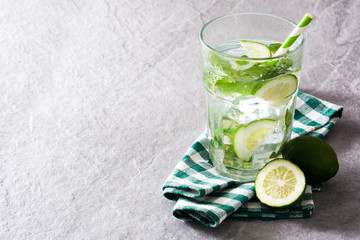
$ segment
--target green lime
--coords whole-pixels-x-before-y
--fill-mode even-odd
[[[233,140],[234,150],[239,159],[242,160],[248,161],[255,151],[262,143],[267,135],[273,130],[275,124],[275,120],[269,119],[260,119],[262,120],[257,120],[245,125],[240,125],[235,134]]]
[[[330,179],[335,176],[338,171],[339,167],[337,156],[335,152],[331,146],[324,141],[319,138],[314,137],[310,136],[300,136],[285,143],[281,151],[284,158],[288,159],[298,165],[304,172],[308,183],[320,183]]]
[[[247,52],[246,55],[250,58],[267,58],[271,56],[271,52],[269,48],[266,45],[259,43],[251,41],[241,40],[240,42],[242,46],[246,51]]]
[[[255,90],[254,95],[264,99],[264,100],[269,101],[274,101],[279,100],[285,98],[295,92],[298,86],[298,82],[296,76],[291,74],[287,74],[289,75],[284,75],[273,78],[274,79],[267,80],[262,83],[258,87],[253,89]]]
[[[271,207],[284,208],[290,206],[294,204],[299,200],[300,200],[305,190],[306,185],[305,176],[302,170],[298,166],[291,162],[287,160],[283,159],[277,159],[266,164],[264,168],[259,171],[256,178],[255,183],[255,187],[256,195],[261,202]]]

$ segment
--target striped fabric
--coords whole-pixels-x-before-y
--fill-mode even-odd
[[[323,138],[327,134],[329,130],[336,122],[341,116],[343,108],[342,107],[314,97],[308,94],[302,92],[298,92],[298,96],[296,102],[296,108],[294,118],[292,138],[302,135],[308,134],[316,137]]]
[[[165,182],[163,186],[163,193],[166,198],[177,201],[173,211],[173,215],[178,218],[184,220],[196,220],[207,226],[216,227],[227,218],[242,219],[270,219],[293,218],[301,218],[310,217],[314,208],[314,204],[312,194],[314,187],[308,185],[301,201],[296,205],[288,209],[278,210],[268,207],[262,204],[256,199],[255,194],[254,183],[248,183],[242,184],[234,180],[219,175],[212,166],[208,151],[209,143],[206,133],[202,133],[188,150],[180,162],[178,162],[175,168]],[[342,107],[319,99],[305,93],[298,92],[293,128],[292,138],[307,134],[322,138],[336,122],[341,117]],[[319,190],[319,186],[314,190]]]

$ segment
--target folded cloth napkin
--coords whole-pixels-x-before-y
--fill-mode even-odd
[[[165,182],[163,186],[163,193],[165,197],[171,200],[178,200],[173,210],[173,215],[178,218],[184,220],[197,220],[207,226],[216,227],[227,218],[244,219],[265,219],[298,218],[310,217],[314,208],[314,204],[312,196],[312,190],[318,190],[308,184],[304,195],[297,205],[287,209],[281,210],[270,208],[262,204],[256,199],[254,199],[255,193],[254,183],[241,183],[235,180],[224,177],[218,174],[215,170],[211,162],[208,151],[209,147],[209,141],[205,131],[187,151]],[[310,135],[321,138],[325,135],[341,116],[342,112],[342,107],[317,98],[308,94],[302,92],[298,92],[293,127],[292,138],[302,135]]]

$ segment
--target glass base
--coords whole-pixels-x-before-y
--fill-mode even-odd
[[[242,183],[250,182],[254,182],[259,171],[269,162],[282,157],[280,154],[277,158],[268,159],[267,161],[260,161],[264,163],[258,168],[256,169],[238,169],[223,165],[224,164],[216,164],[214,165],[216,172],[220,174],[221,176],[229,178],[238,181]]]
[[[223,176],[231,179],[239,181],[242,183],[250,182],[254,182],[258,173],[261,170],[253,170],[241,171],[237,170],[237,173],[234,172],[228,169],[217,169],[215,168],[218,173]]]

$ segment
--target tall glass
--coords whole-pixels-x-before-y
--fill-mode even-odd
[[[217,18],[205,24],[200,33],[202,49],[203,71],[203,79],[205,87],[208,119],[208,135],[210,142],[210,155],[213,165],[221,175],[245,182],[254,180],[259,170],[268,162],[280,155],[281,146],[289,139],[291,135],[296,96],[297,95],[305,38],[302,33],[287,53],[276,57],[268,56],[264,58],[246,53],[253,47],[261,53],[268,51],[275,52],[276,48],[283,42],[296,25],[290,21],[273,15],[254,13],[238,13]]]

